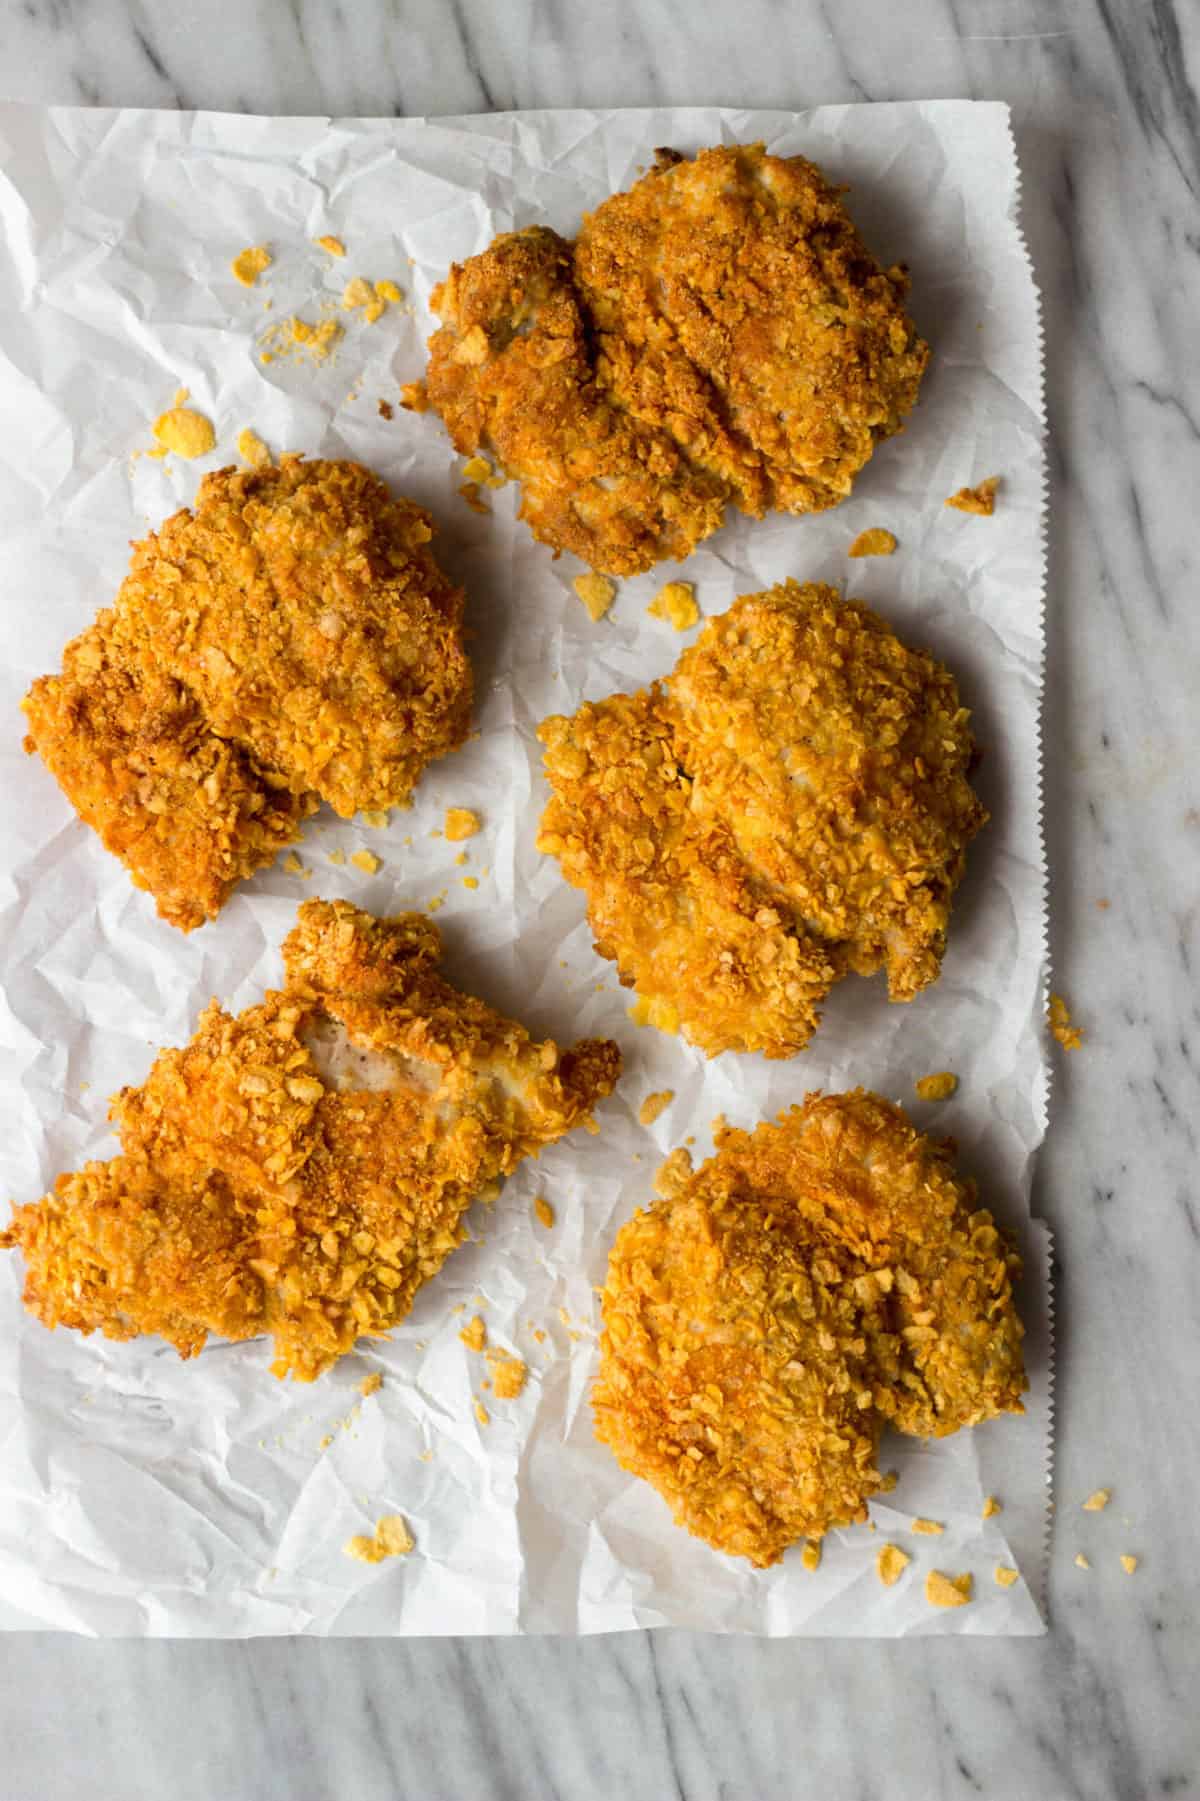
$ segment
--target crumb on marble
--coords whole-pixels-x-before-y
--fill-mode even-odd
[[[1136,1570],[1140,1561],[1138,1556],[1133,1554],[1126,1553],[1120,1555],[1120,1562],[1123,1569],[1127,1574],[1133,1574]]]
[[[1064,997],[1053,992],[1049,997],[1048,1020],[1051,1033],[1064,1049],[1069,1050],[1080,1048],[1083,1035],[1081,1028],[1072,1024],[1070,1012]]]
[[[1075,1565],[1082,1570],[1090,1570],[1090,1561],[1085,1553],[1081,1552],[1075,1555],[1074,1561]]]
[[[1083,1511],[1096,1512],[1103,1511],[1109,1504],[1113,1491],[1109,1488],[1095,1490],[1082,1504]]]

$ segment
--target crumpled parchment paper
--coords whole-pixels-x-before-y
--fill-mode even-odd
[[[2,1193],[29,1200],[89,1155],[109,1155],[106,1095],[143,1077],[158,1044],[183,1042],[210,995],[241,1008],[279,975],[278,946],[302,897],[344,895],[380,912],[444,901],[438,912],[453,978],[561,1041],[604,1033],[621,1041],[627,1074],[599,1121],[521,1169],[389,1342],[370,1344],[311,1388],[275,1382],[264,1343],[213,1346],[188,1365],[163,1345],[48,1332],[22,1311],[18,1259],[0,1261],[0,1625],[121,1634],[592,1632],[661,1624],[765,1634],[1039,1633],[1051,1425],[1048,1232],[1028,1215],[1030,1163],[1046,1124],[1046,897],[1040,795],[1044,492],[1039,304],[1017,222],[1019,178],[1005,107],[940,103],[821,108],[806,114],[669,110],[369,122],[0,107],[0,613]],[[877,255],[912,267],[912,310],[935,352],[919,407],[903,437],[881,448],[846,505],[814,519],[734,520],[687,563],[623,583],[611,615],[594,625],[569,587],[579,565],[554,559],[517,524],[511,485],[478,517],[456,493],[463,475],[437,419],[399,410],[397,386],[422,374],[431,285],[500,230],[542,220],[570,233],[582,211],[631,181],[656,148],[761,139],[779,153],[804,152],[852,189],[850,207]],[[977,779],[993,820],[974,846],[940,983],[910,1006],[888,1006],[882,980],[843,982],[808,1053],[786,1065],[727,1055],[709,1064],[678,1040],[634,1027],[612,968],[593,953],[581,898],[533,848],[544,790],[534,729],[542,717],[666,671],[686,641],[645,611],[661,582],[680,573],[693,580],[706,615],[787,575],[842,584],[956,670],[986,754]],[[748,1126],[815,1089],[862,1082],[906,1103],[921,1126],[953,1134],[987,1204],[1021,1235],[1032,1386],[1026,1413],[941,1442],[887,1441],[882,1458],[901,1478],[864,1527],[829,1534],[818,1572],[804,1571],[798,1548],[769,1573],[720,1556],[671,1526],[664,1503],[592,1441],[589,1404],[600,1283],[613,1230],[650,1194],[654,1165],[690,1133],[705,1156],[715,1114]],[[319,816],[299,852],[308,880],[276,867],[242,888],[217,922],[186,938],[164,924],[21,746],[20,694],[118,587],[131,539],[192,498],[202,470],[229,462],[247,424],[278,451],[361,458],[437,515],[439,554],[469,589],[479,735],[428,773],[411,808],[380,830]],[[338,355],[320,367],[258,356],[262,331],[295,311],[312,321],[355,275],[398,281],[407,300],[372,325],[349,313]],[[180,385],[217,428],[217,450],[199,463],[131,457]],[[478,1310],[494,1344],[524,1356],[531,1374],[522,1397],[473,1411],[487,1367],[458,1338]],[[373,1568],[349,1559],[342,1545],[393,1511],[410,1521],[416,1549]],[[922,1595],[928,1569],[975,1572],[973,1605],[940,1613]],[[1004,480],[993,520],[946,511],[945,496],[994,472]],[[448,804],[478,808],[486,829],[463,848],[437,835]],[[872,524],[899,536],[895,557],[848,563],[850,540]],[[915,1101],[913,1080],[945,1067],[960,1075],[958,1096],[939,1107]],[[236,283],[230,258],[263,242],[275,262],[253,290]],[[914,1555],[896,1587],[880,1586],[874,1558],[886,1538]],[[651,1130],[637,1124],[643,1097],[669,1087],[676,1097]],[[366,845],[383,859],[372,878],[328,858]],[[938,1539],[911,1535],[915,1514],[945,1522]],[[1021,1568],[1012,1590],[993,1584],[997,1562]],[[344,262],[313,244],[328,232],[345,241]],[[539,1193],[557,1210],[551,1230],[532,1216]],[[364,1400],[357,1385],[376,1369],[384,1386]],[[980,1521],[990,1491],[1005,1510]]]

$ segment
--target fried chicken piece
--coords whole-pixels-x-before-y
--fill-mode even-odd
[[[462,593],[448,582],[431,556],[429,517],[357,464],[290,457],[274,469],[217,471],[202,481],[194,512],[184,508],[133,549],[130,571],[113,606],[66,649],[63,673],[36,681],[24,703],[30,729],[25,747],[39,752],[77,810],[156,898],[161,916],[187,930],[214,916],[236,883],[297,837],[299,822],[325,799],[341,814],[405,804],[425,764],[465,741],[472,685],[461,637]]]
[[[687,1151],[676,1151],[660,1172],[658,1200],[622,1227],[613,1246],[602,1301],[601,1365],[593,1396],[596,1433],[628,1471],[649,1481],[666,1499],[677,1522],[721,1550],[766,1568],[793,1542],[866,1517],[865,1501],[884,1484],[876,1465],[878,1438],[886,1424],[919,1436],[941,1436],[1000,1414],[1023,1411],[1022,1329],[1011,1294],[1020,1258],[952,1164],[951,1146],[919,1135],[900,1109],[861,1089],[845,1095],[815,1095],[751,1133],[727,1129],[717,1135],[717,1153],[693,1173]]]
[[[890,999],[906,1002],[938,976],[954,889],[964,871],[966,846],[987,817],[966,779],[974,748],[954,680],[930,655],[907,648],[875,614],[826,587],[788,582],[713,617],[666,680],[636,694],[585,704],[573,718],[551,717],[540,727],[552,797],[543,815],[538,848],[558,857],[565,879],[585,891],[598,952],[616,961],[623,985],[636,987],[649,1023],[676,1030],[711,1056],[730,1048],[784,1058],[802,1049],[818,1025],[820,1003],[843,974],[887,968]]]
[[[26,1265],[25,1304],[44,1322],[120,1339],[157,1332],[187,1358],[201,1349],[209,1332],[230,1339],[274,1335],[274,1373],[311,1381],[364,1335],[381,1336],[407,1314],[417,1291],[462,1240],[466,1209],[517,1165],[589,1118],[620,1074],[619,1051],[610,1041],[586,1040],[565,1053],[446,983],[439,973],[440,935],[420,913],[379,921],[346,903],[306,902],[284,946],[285,986],[235,1018],[210,1004],[186,1048],[161,1051],[144,1085],[123,1090],[112,1103],[122,1154],[59,1178],[51,1194],[15,1210],[2,1246],[21,1249]]]
[[[575,245],[540,226],[500,236],[487,251],[452,269],[430,300],[443,325],[432,339],[426,391],[461,454],[487,448],[524,487],[522,513],[537,538],[610,574],[630,575],[666,558],[680,559],[719,527],[728,504],[756,518],[773,509],[806,514],[841,502],[878,441],[899,431],[916,398],[929,352],[902,308],[908,277],[900,267],[884,271],[865,248],[832,185],[803,157],[778,158],[752,145],[709,148],[690,160],[660,151],[657,167],[585,218]]]

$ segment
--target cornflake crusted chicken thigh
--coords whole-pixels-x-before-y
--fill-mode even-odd
[[[538,848],[557,857],[567,880],[585,891],[598,952],[616,961],[622,984],[636,987],[643,1021],[681,1033],[709,1055],[732,1049],[786,1058],[804,1047],[819,1022],[818,1008],[834,983],[851,970],[866,976],[885,966],[892,1000],[907,1001],[938,976],[953,894],[965,867],[966,846],[987,818],[966,777],[975,750],[954,680],[932,656],[907,648],[877,615],[826,586],[787,584],[744,598],[709,622],[666,680],[638,693],[586,704],[571,718],[551,717],[540,727],[552,797],[542,818]]]
[[[841,1096],[813,1094],[774,1123],[719,1133],[716,1154],[694,1172],[686,1151],[676,1151],[659,1172],[659,1199],[622,1227],[613,1246],[602,1301],[601,1367],[593,1394],[596,1433],[624,1468],[650,1482],[667,1501],[677,1522],[716,1548],[764,1567],[777,1562],[790,1543],[866,1518],[866,1499],[886,1485],[876,1465],[879,1435],[886,1425],[917,1436],[942,1436],[1002,1413],[1023,1411],[1022,1330],[1011,1295],[1020,1260],[987,1211],[977,1210],[974,1186],[954,1173],[950,1146],[918,1135],[901,1109],[861,1089]]]
[[[464,1237],[463,1215],[524,1158],[590,1120],[592,1106],[611,1091],[620,1071],[619,1051],[610,1041],[587,1040],[565,1053],[448,985],[439,974],[440,936],[423,914],[377,920],[345,902],[306,902],[284,946],[285,988],[233,1018],[212,1002],[187,1048],[161,1052],[143,1086],[123,1090],[112,1103],[122,1154],[60,1177],[50,1195],[15,1210],[2,1246],[21,1250],[26,1266],[25,1304],[41,1321],[120,1339],[156,1332],[187,1358],[202,1349],[208,1332],[234,1340],[267,1333],[275,1338],[274,1373],[310,1381],[365,1335],[382,1335],[406,1315],[417,1292]]]
[[[153,892],[161,916],[186,931],[215,916],[238,881],[272,859],[324,799],[341,815],[405,804],[426,763],[463,743],[469,726],[471,676],[461,639],[462,593],[445,578],[430,552],[430,518],[358,464],[287,457],[275,469],[212,472],[201,483],[194,511],[184,508],[133,549],[131,567],[114,604],[66,648],[62,673],[37,679],[23,703],[30,729],[25,748],[39,753],[80,815],[126,864],[136,885]]]
[[[537,538],[612,575],[633,575],[666,558],[681,559],[720,526],[727,504],[757,518],[774,508],[800,515],[843,501],[878,442],[899,431],[914,404],[929,352],[902,308],[908,279],[902,268],[882,269],[863,244],[831,183],[805,158],[777,158],[751,145],[708,148],[690,160],[659,150],[655,169],[586,217],[574,244],[541,226],[502,235],[486,251],[453,268],[430,300],[443,326],[432,338],[426,392],[461,454],[487,449],[523,487],[522,515]]]

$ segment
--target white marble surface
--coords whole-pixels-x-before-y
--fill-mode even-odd
[[[745,0],[737,7],[624,0],[589,8],[544,0],[294,1],[0,0],[0,87],[14,99],[334,113],[437,112],[505,107],[705,102],[773,106],[962,94],[1010,101],[1026,173],[1027,227],[1045,294],[1052,426],[1051,665],[1047,768],[1057,974],[1089,1036],[1062,1069],[1037,1194],[1059,1244],[1059,1519],[1046,1640],[787,1644],[648,1635],[601,1641],[97,1643],[41,1635],[0,1640],[0,1793],[7,1801],[296,1796],[317,1801],[484,1796],[758,1801],[759,1797],[1007,1797],[1062,1801],[1200,1794],[1193,1485],[1200,1470],[1188,1412],[1200,1348],[1200,1214],[1194,1186],[1200,1044],[1194,968],[1200,960],[1200,793],[1189,728],[1200,677],[1200,626],[1194,614],[1200,527],[1200,212],[1200,17],[1193,0],[800,0]],[[1108,1515],[1082,1515],[1078,1502],[1100,1483],[1116,1490]],[[1116,1560],[1127,1547],[1144,1559],[1131,1579]]]

